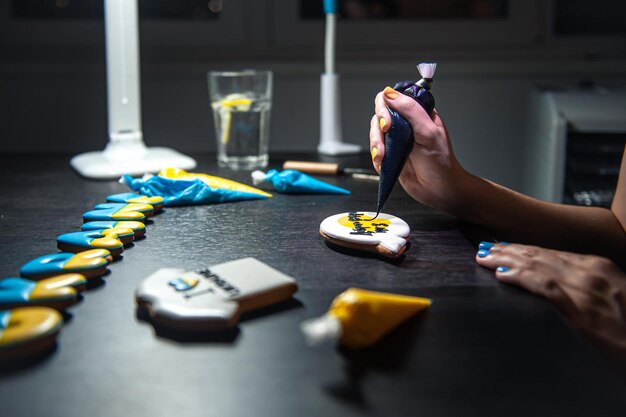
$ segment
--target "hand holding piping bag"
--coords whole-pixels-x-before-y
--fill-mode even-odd
[[[383,184],[383,175],[391,177],[384,181],[393,182],[385,187],[390,191],[395,181],[396,170],[398,170],[400,183],[407,193],[419,202],[438,209],[445,209],[454,202],[449,199],[456,194],[455,189],[460,186],[459,179],[465,172],[454,156],[447,131],[442,119],[434,108],[434,103],[422,98],[423,102],[418,102],[420,96],[419,92],[413,94],[411,86],[402,90],[411,89],[411,97],[388,87],[377,95],[375,101],[375,115],[371,118],[370,133],[370,146],[374,168],[381,174],[381,188]],[[412,131],[412,142],[401,145],[400,139],[395,143],[385,143],[391,136],[396,139],[407,131]],[[380,189],[378,209],[382,207],[385,197]],[[403,150],[396,149],[393,156],[387,155],[391,146],[405,149]],[[407,87],[406,82],[396,84],[397,88]],[[392,163],[391,158],[395,158],[395,166],[387,166]],[[432,111],[430,116],[428,110]]]

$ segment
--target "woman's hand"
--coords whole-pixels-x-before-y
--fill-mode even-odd
[[[626,274],[611,261],[606,258],[545,249],[540,247],[515,244],[494,244],[482,242],[475,260],[481,265],[495,270],[496,277],[499,281],[520,286],[536,294],[546,297],[561,311],[571,324],[588,337],[599,344],[621,366],[626,370]]]
[[[370,135],[370,146],[374,168],[378,171],[385,155],[384,136],[391,126],[392,120],[387,106],[397,111],[410,123],[413,131],[414,145],[401,174],[399,179],[402,186],[414,199],[429,206],[449,212],[455,212],[460,203],[461,188],[469,175],[463,169],[454,156],[447,131],[443,122],[435,109],[432,119],[416,101],[388,87],[376,96],[375,103],[375,115],[371,118]]]

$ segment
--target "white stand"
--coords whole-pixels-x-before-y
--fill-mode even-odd
[[[358,153],[362,150],[360,146],[353,144],[347,144],[342,142],[341,125],[341,113],[339,87],[339,76],[334,71],[334,54],[335,34],[336,16],[334,12],[326,12],[326,19],[325,50],[325,73],[321,74],[320,142],[317,149],[319,153],[329,155],[341,155]]]
[[[108,112],[109,142],[103,151],[97,151],[80,154],[72,158],[69,164],[82,175],[89,178],[106,179],[119,178],[122,174],[139,175],[146,173],[156,173],[165,167],[175,167],[183,169],[192,169],[197,165],[193,159],[172,149],[160,147],[149,148],[144,145],[141,124],[141,112],[140,103],[137,0],[105,0],[105,18],[106,40]]]

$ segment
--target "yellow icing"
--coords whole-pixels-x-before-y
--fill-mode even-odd
[[[387,333],[411,316],[424,309],[429,307],[432,303],[430,299],[350,288],[339,295],[335,298],[329,310],[329,314],[333,315],[341,321],[343,331],[340,343],[350,348],[360,348],[374,344]]]
[[[6,329],[0,335],[0,347],[28,341],[55,331],[59,330],[63,322],[63,319],[60,313],[53,309],[44,307],[25,307],[11,310],[11,312]]]
[[[74,255],[62,267],[69,270],[79,269],[96,268],[100,266],[107,265],[112,259],[109,251],[105,249],[91,249],[93,250],[84,251]]]
[[[67,287],[73,287],[87,284],[87,280],[82,274],[76,273],[69,273],[55,276],[41,280],[37,281],[36,289],[42,287],[51,290]]]
[[[144,220],[146,216],[143,214],[137,211],[123,209],[119,211],[118,211],[110,216],[115,219],[120,218],[129,218],[137,220]]]
[[[30,299],[33,300],[43,299],[46,300],[58,298],[63,298],[66,296],[76,296],[77,292],[74,288],[68,287],[49,286],[38,282],[30,295]]]
[[[164,201],[163,197],[159,196],[138,196],[138,197],[127,200],[128,203],[144,203],[152,205],[155,205],[162,204]]]
[[[152,205],[144,203],[132,202],[134,203],[130,203],[126,204],[127,205],[120,210],[122,211],[138,211],[140,212],[151,211],[155,208]]]
[[[134,230],[141,230],[145,228],[145,224],[141,222],[137,221],[120,221],[116,224],[115,228],[128,228]]]
[[[117,237],[113,237],[105,236],[105,237],[93,239],[90,244],[90,246],[101,248],[115,249],[123,246],[120,240],[117,239]],[[118,235],[113,235],[116,236]]]
[[[110,229],[106,229],[102,230],[101,234],[104,236],[115,239],[116,238],[120,236],[132,235],[134,232],[132,228],[123,227],[119,227],[115,227]]]
[[[199,179],[212,188],[220,188],[235,191],[239,191],[262,195],[268,197],[272,197],[272,195],[259,189],[247,185],[223,178],[200,173],[190,173],[178,168],[164,168],[158,175],[165,178],[177,180],[188,180]]]
[[[377,218],[372,221],[368,218],[364,218],[362,214],[358,217],[362,220],[358,220],[361,229],[364,229],[368,232],[374,233],[376,230],[376,228],[385,229],[389,227],[391,221],[387,219]],[[349,216],[345,216],[338,219],[338,223],[342,225],[351,229],[355,228],[354,222],[349,219]]]

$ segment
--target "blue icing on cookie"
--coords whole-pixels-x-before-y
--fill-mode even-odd
[[[71,245],[86,248],[95,248],[102,247],[106,249],[115,249],[123,247],[122,243],[118,241],[118,244],[113,244],[104,246],[98,245],[95,246],[91,243],[96,239],[106,238],[106,236],[102,234],[102,230],[94,230],[92,231],[87,231],[67,233],[57,237],[57,243]],[[113,238],[107,238],[112,240],[118,240]]]
[[[85,221],[100,220],[109,220],[113,219],[114,214],[120,210],[116,208],[111,208],[109,209],[99,209],[90,211],[83,213],[83,218]],[[135,220],[134,218],[131,220]]]
[[[108,220],[106,221],[93,221],[86,223],[84,223],[81,227],[81,231],[86,231],[108,229],[114,228],[118,224],[118,220]]]
[[[20,275],[28,277],[30,276],[54,273],[58,272],[60,273],[64,271],[63,265],[71,258],[75,255],[72,253],[57,253],[53,254],[45,255],[32,260],[21,267],[20,271]]]
[[[7,328],[8,326],[9,321],[11,313],[11,312],[12,311],[9,310],[5,311],[0,311],[0,339],[2,336],[3,330]]]
[[[141,197],[141,195],[136,193],[130,192],[126,192],[128,193],[121,193],[107,196],[106,200],[110,202],[119,203],[127,203],[128,201],[129,200],[139,198]]]
[[[144,221],[146,217],[144,213],[139,210],[134,209],[130,210],[124,210],[128,205],[124,203],[105,203],[96,205],[94,210],[83,213],[83,217],[84,221],[105,221],[114,220],[118,221],[129,220]]]
[[[103,203],[95,205],[93,209],[100,210],[104,210],[115,209],[117,213],[117,211],[121,211],[128,208],[126,207],[133,204],[135,207],[138,205],[144,205],[145,207],[144,209],[136,208],[133,208],[132,211],[136,211],[141,213],[153,211],[153,206],[145,203],[130,203],[120,202],[122,203],[116,202],[106,202],[108,203]],[[140,197],[137,194],[136,197]]]
[[[171,279],[168,283],[170,286],[174,287],[176,291],[185,291],[194,288],[198,284],[199,280],[196,278],[191,278],[189,277],[185,278],[178,277]]]
[[[0,304],[8,304],[23,303],[28,301],[32,292],[36,285],[36,283],[26,279],[15,277],[9,277],[4,279],[0,280]]]

